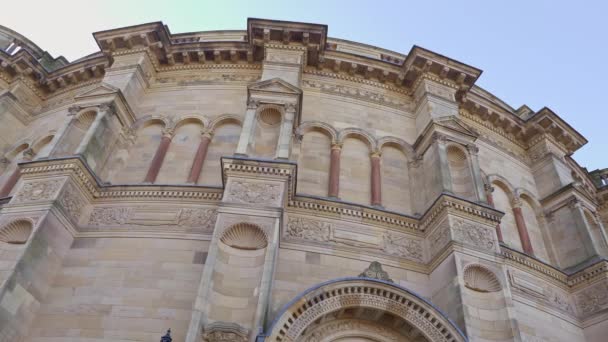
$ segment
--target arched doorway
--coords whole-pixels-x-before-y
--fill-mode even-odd
[[[390,341],[433,342],[466,342],[467,338],[442,312],[420,296],[402,287],[386,281],[364,278],[343,278],[320,284],[306,291],[283,307],[270,328],[265,341],[272,342],[384,342]]]

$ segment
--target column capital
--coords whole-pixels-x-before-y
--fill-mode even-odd
[[[511,205],[513,209],[521,209],[522,203],[522,202],[519,198],[515,198],[511,201]]]
[[[115,113],[116,112],[114,104],[110,102],[106,103],[103,103],[99,105],[98,106],[100,112],[104,112],[110,114],[110,115]]]
[[[164,128],[161,133],[162,137],[166,137],[170,139],[174,136],[175,131],[174,128]]]
[[[479,151],[479,148],[474,144],[468,144],[467,147],[467,149],[471,155],[477,155]]]
[[[201,138],[207,138],[211,140],[213,137],[213,132],[209,130],[206,130],[201,132]]]
[[[492,185],[488,184],[484,184],[484,190],[489,193],[493,193],[495,189]]]
[[[258,108],[260,104],[259,100],[257,100],[249,99],[247,103],[247,108],[250,109],[256,109]]]
[[[73,105],[69,107],[68,110],[69,115],[76,115],[81,109],[82,111],[82,107],[78,105]]]
[[[377,150],[379,151],[374,151],[370,153],[370,158],[380,158],[381,156],[381,151]]]
[[[343,144],[341,143],[336,142],[332,142],[331,147],[332,150],[341,150]]]
[[[23,156],[22,160],[25,161],[30,161],[34,158],[35,154],[35,153],[32,148],[28,148],[23,151]]]

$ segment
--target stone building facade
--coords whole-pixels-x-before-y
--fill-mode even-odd
[[[548,107],[535,112],[524,105],[515,109],[475,84],[482,70],[414,45],[407,55],[327,36],[327,25],[248,19],[246,31],[221,31],[174,34],[158,22],[93,33],[100,51],[72,62],[55,58],[18,33],[0,26],[0,341],[158,341],[169,327],[173,341],[320,341],[327,342],[364,341],[459,342],[470,341],[605,341],[608,334],[608,170],[586,171],[570,155],[588,141]]]

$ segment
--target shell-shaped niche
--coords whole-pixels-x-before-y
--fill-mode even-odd
[[[82,113],[77,117],[75,121],[75,125],[79,128],[83,130],[86,130],[92,124],[95,119],[97,115],[95,111],[89,111]]]
[[[220,241],[229,246],[237,249],[248,250],[264,249],[267,245],[267,240],[263,231],[256,225],[248,223],[239,223],[226,230],[220,239]]]
[[[486,268],[479,265],[470,265],[465,268],[464,272],[464,276],[465,286],[470,289],[479,292],[499,292],[502,288],[500,282],[494,273]]]
[[[32,231],[32,223],[27,220],[16,220],[5,225],[0,228],[0,241],[11,244],[24,244],[28,239]]]
[[[260,121],[267,125],[272,126],[276,125],[280,123],[282,118],[281,112],[276,108],[272,107],[266,107],[259,113],[259,117]]]

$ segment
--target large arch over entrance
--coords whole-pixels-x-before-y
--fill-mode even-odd
[[[355,277],[338,279],[319,284],[307,290],[284,306],[275,319],[267,335],[266,342],[386,342],[390,341],[433,342],[468,342],[466,336],[437,308],[420,296],[398,285],[382,280]]]

